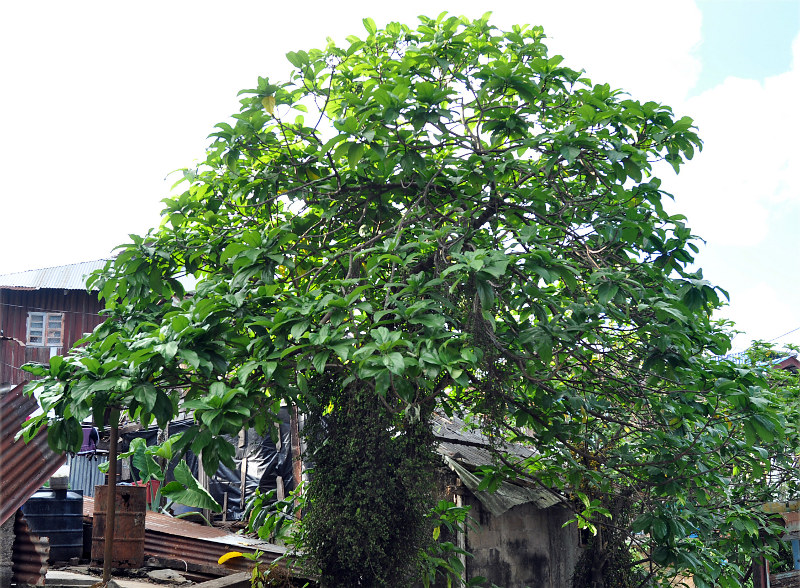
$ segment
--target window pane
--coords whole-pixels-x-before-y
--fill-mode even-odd
[[[62,342],[63,318],[63,314],[48,314],[47,317],[46,341],[48,346],[61,346]]]
[[[45,332],[45,313],[37,312],[31,312],[28,316],[28,326],[27,339],[29,345],[36,345],[40,346],[44,344]]]

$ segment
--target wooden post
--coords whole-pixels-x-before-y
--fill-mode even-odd
[[[302,480],[303,469],[300,438],[299,411],[296,405],[289,406],[290,414],[290,425],[291,431],[290,435],[291,441],[291,450],[293,458],[293,474],[296,487]]]
[[[198,481],[203,489],[208,493],[209,487],[209,477],[207,474],[203,465],[202,456],[202,450],[199,456],[197,457],[198,461]],[[207,524],[211,525],[211,513],[210,509],[201,509],[201,514],[206,520]]]
[[[461,587],[465,583],[461,580],[466,580],[467,576],[466,540],[467,523],[465,522],[464,527],[457,527],[456,534],[457,544],[458,548],[462,550],[458,557],[461,563],[463,571],[463,575],[456,580],[456,586]],[[457,486],[454,498],[455,503],[457,507],[463,507],[463,495],[462,497],[463,488],[460,487],[462,483],[461,479],[457,477],[456,482]]]
[[[768,561],[761,557],[753,558],[752,566],[753,588],[769,588],[769,572]]]
[[[285,490],[283,477],[279,475],[276,475],[276,499],[281,502],[285,497]],[[279,455],[283,450],[283,446],[281,432],[281,422],[275,422],[275,428],[277,432],[276,450]]]
[[[113,543],[115,524],[115,512],[116,490],[118,432],[120,410],[115,408],[111,410],[110,423],[109,459],[108,480],[108,491],[106,513],[104,553],[103,574],[102,581],[104,585],[108,583],[111,578],[111,567],[113,559]]]
[[[240,509],[244,511],[246,503],[248,459],[247,450],[248,440],[247,429],[240,429],[238,436],[238,447],[241,452],[242,456],[240,464]]]
[[[295,404],[288,407],[290,415],[290,425],[291,453],[293,461],[292,465],[293,469],[293,475],[296,489],[301,484],[303,472],[302,455],[300,436],[299,409]],[[298,509],[297,514],[298,518],[302,518],[302,511]]]

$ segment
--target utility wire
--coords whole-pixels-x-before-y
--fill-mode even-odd
[[[795,328],[783,334],[768,340],[768,342],[776,341],[776,340],[786,336],[800,330],[800,326]]]
[[[72,314],[106,318],[106,315],[95,313],[72,310],[56,310],[37,307],[13,304],[3,302],[5,303],[0,303],[0,306],[11,308],[16,308],[27,309],[28,311],[54,313],[65,313]]]
[[[0,362],[0,365],[4,366],[28,375],[32,377],[33,377],[33,375],[17,366],[4,362]]]

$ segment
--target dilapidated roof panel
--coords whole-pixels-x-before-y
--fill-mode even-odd
[[[105,259],[73,264],[0,275],[0,288],[13,289],[27,289],[31,290],[46,289],[86,290],[86,278],[94,271],[103,268],[108,260]]]
[[[455,416],[448,417],[442,414],[436,414],[433,423],[433,429],[437,444],[437,450],[447,464],[470,490],[473,494],[493,515],[498,516],[517,505],[528,503],[532,503],[538,508],[547,508],[561,502],[559,493],[525,482],[519,481],[505,481],[493,492],[480,490],[481,477],[474,472],[482,466],[493,464],[497,461],[499,454],[513,461],[519,461],[535,456],[536,452],[530,448],[519,444],[513,444],[498,440],[493,440],[478,431],[463,420]]]
[[[19,508],[66,462],[66,456],[54,452],[48,447],[46,431],[42,431],[27,444],[22,439],[15,441],[15,436],[21,429],[22,422],[38,408],[36,400],[23,393],[23,386],[21,383],[0,398],[0,524],[4,523]]]
[[[145,540],[144,551],[145,555],[168,561],[179,560],[207,569],[218,568],[218,574],[223,575],[232,571],[249,571],[253,566],[253,562],[249,559],[241,557],[230,559],[223,565],[216,564],[220,557],[231,551],[253,554],[257,551],[262,553],[260,561],[268,564],[286,553],[286,548],[242,535],[234,534],[220,528],[203,525],[147,510],[145,520]],[[93,517],[95,500],[90,497],[84,497],[83,512],[85,520]]]
[[[493,440],[474,428],[465,421],[454,415],[449,417],[443,414],[438,414],[434,417],[433,430],[437,443],[439,453],[462,462],[472,468],[491,464],[496,461],[492,454],[504,453],[518,459],[525,459],[533,456],[537,453],[530,448],[522,445],[508,443],[501,440]]]

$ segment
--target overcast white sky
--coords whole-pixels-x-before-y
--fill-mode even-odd
[[[237,90],[252,86],[259,75],[282,80],[289,72],[286,51],[323,46],[328,35],[340,41],[350,34],[365,35],[360,19],[369,15],[380,25],[393,19],[413,25],[419,13],[434,16],[444,10],[477,18],[490,7],[485,1],[307,2],[143,0],[136,3],[49,0],[11,3],[0,12],[0,89],[1,143],[0,274],[102,258],[131,233],[143,233],[159,223],[160,200],[170,194],[169,172],[200,161],[213,125],[238,110]],[[590,79],[627,90],[635,99],[661,101],[696,120],[706,149],[678,175],[664,173],[665,188],[676,195],[674,210],[688,215],[690,227],[707,241],[698,260],[708,278],[730,291],[731,305],[725,312],[746,334],[735,338],[735,349],[744,349],[752,337],[800,344],[798,260],[800,205],[800,0],[688,0],[574,1],[530,0],[526,3],[494,1],[492,22],[503,29],[519,22],[544,25],[551,52],[564,55],[568,66],[586,70]]]

